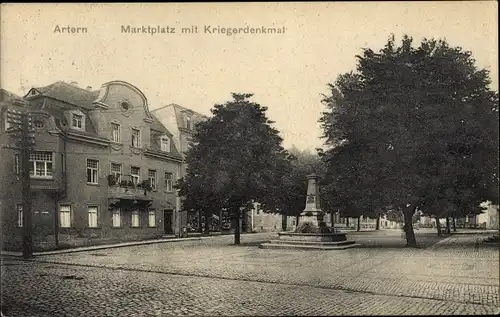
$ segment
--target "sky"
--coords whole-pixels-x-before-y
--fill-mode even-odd
[[[0,87],[22,96],[32,87],[46,86],[56,81],[76,82],[83,88],[90,86],[97,90],[103,83],[115,80],[123,80],[136,86],[147,96],[150,110],[175,103],[209,116],[212,106],[231,100],[231,93],[254,93],[252,100],[268,108],[267,114],[282,135],[286,149],[295,146],[302,150],[310,150],[322,146],[321,129],[318,120],[325,108],[321,102],[322,94],[328,94],[328,84],[334,81],[338,75],[356,69],[356,56],[366,47],[378,50],[384,45],[392,32],[399,41],[403,34],[408,34],[418,43],[424,38],[444,38],[452,45],[471,51],[479,67],[490,69],[493,80],[492,88],[498,91],[498,5],[496,1],[433,2],[356,2],[262,3],[105,4],[2,4],[0,8]],[[208,33],[205,27],[247,28],[278,28],[285,31],[280,34],[242,34],[230,35],[214,32]],[[149,27],[167,33],[123,33],[128,26],[135,28]],[[62,33],[55,30],[67,27],[87,28],[87,33]],[[198,33],[182,33],[182,28],[189,28],[198,26]]]

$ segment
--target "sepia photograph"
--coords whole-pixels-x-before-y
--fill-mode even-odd
[[[0,219],[1,317],[233,316],[327,316],[500,315],[498,1],[331,1],[327,2],[94,3],[0,3]]]

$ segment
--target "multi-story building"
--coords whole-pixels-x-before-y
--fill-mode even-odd
[[[170,130],[173,136],[173,141],[176,147],[179,151],[182,157],[183,161],[179,178],[182,178],[186,175],[187,165],[185,161],[186,152],[193,143],[194,128],[198,122],[208,119],[205,115],[202,114],[176,104],[171,104],[152,110],[152,112],[160,121],[164,125]],[[199,228],[199,223],[202,222],[201,216],[198,211],[191,211],[183,214],[186,218],[182,220],[187,223],[189,228],[196,230]],[[212,226],[218,230],[220,229],[220,215],[216,215],[209,222],[216,224]]]
[[[152,112],[172,134],[174,144],[179,151],[184,160],[186,152],[193,142],[194,127],[198,122],[209,119],[204,115],[176,104],[171,104],[152,110]],[[185,162],[182,163],[180,178],[184,177],[186,174],[186,170],[187,166]]]
[[[183,162],[180,177],[185,177],[187,166],[185,162],[185,154],[193,142],[194,127],[199,122],[209,118],[202,114],[176,104],[171,104],[152,110],[152,112],[172,133],[174,142],[183,157]],[[282,216],[278,214],[268,213],[261,212],[259,208],[255,206],[242,216],[242,231],[246,232],[257,231],[279,231],[282,227]],[[208,221],[211,231],[232,231],[234,226],[228,210],[222,210],[217,214],[213,214]],[[195,231],[204,226],[205,220],[199,211],[190,211],[186,215],[189,219],[185,219],[192,231]],[[288,221],[288,228],[292,228],[294,220],[292,216]]]
[[[32,88],[24,98],[24,105],[17,105],[12,102],[2,103],[0,115],[3,117],[0,138],[1,143],[6,145],[1,150],[2,165],[0,186],[3,248],[16,249],[21,246],[22,215],[19,154],[15,147],[17,136],[10,131],[5,119],[7,109],[22,108],[30,110],[35,134],[35,144],[30,155],[30,169],[33,221],[33,237],[36,248],[46,248],[97,244],[107,242],[154,238],[177,232],[182,225],[179,213],[179,200],[173,186],[181,171],[182,156],[177,149],[172,134],[150,111],[147,99],[138,88],[124,81],[114,81],[103,84],[99,90],[83,89],[73,84],[57,82],[45,87]]]

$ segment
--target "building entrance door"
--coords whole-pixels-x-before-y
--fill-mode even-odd
[[[172,227],[173,221],[173,210],[169,209],[165,209],[164,212],[164,233],[167,234],[173,234],[173,225]]]

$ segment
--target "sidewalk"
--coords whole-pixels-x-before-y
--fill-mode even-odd
[[[79,252],[86,251],[98,250],[124,247],[140,245],[157,244],[159,243],[176,242],[199,240],[229,235],[235,235],[223,233],[215,232],[208,235],[203,235],[199,233],[189,233],[188,237],[180,238],[175,238],[175,236],[167,238],[136,241],[108,244],[89,246],[71,248],[47,251],[33,252],[33,256],[53,255],[58,254]],[[7,251],[1,250],[0,255],[9,256],[22,257],[22,252],[11,251]],[[241,235],[254,234],[252,233],[241,233]]]
[[[438,248],[447,247],[452,247],[463,248],[468,245],[483,244],[483,239],[493,234],[498,233],[498,230],[473,230],[467,230],[452,232],[446,237],[433,245],[428,250],[434,250]]]
[[[123,243],[108,244],[91,246],[79,247],[65,249],[46,251],[37,252],[33,252],[33,256],[53,255],[55,254],[70,253],[86,251],[97,250],[123,247],[139,245],[155,244],[159,243],[174,242],[186,241],[195,240],[201,240],[209,237],[189,237],[185,238],[172,238],[156,239],[139,241],[121,242]],[[13,256],[19,257],[22,256],[22,252],[8,251],[1,250],[0,255]]]
[[[452,229],[450,233],[451,234],[498,234],[500,231],[497,229],[457,229],[457,230],[455,233]]]

